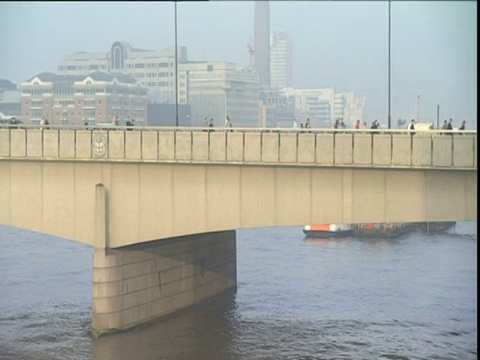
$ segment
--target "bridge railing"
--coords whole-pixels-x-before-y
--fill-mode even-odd
[[[255,165],[375,167],[451,169],[451,168],[477,170],[477,131],[441,130],[372,129],[352,129],[256,128],[154,127],[131,127],[103,124],[94,126],[50,125],[48,129],[30,125],[20,125],[5,126],[0,129],[0,160],[16,159],[39,160],[79,160],[129,162],[249,164]]]

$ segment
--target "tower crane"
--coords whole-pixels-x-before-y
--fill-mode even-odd
[[[250,66],[254,67],[254,50],[250,44],[247,44],[249,55],[250,53]]]

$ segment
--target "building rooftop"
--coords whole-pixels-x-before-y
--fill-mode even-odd
[[[33,77],[26,81],[28,82],[32,81],[34,78],[38,78],[43,81],[50,82],[57,84],[73,85],[74,82],[81,81],[90,76],[93,80],[100,81],[111,81],[115,78],[122,83],[136,83],[136,79],[129,75],[121,73],[107,73],[99,71],[96,71],[91,73],[83,75],[61,75],[49,72],[44,72]]]

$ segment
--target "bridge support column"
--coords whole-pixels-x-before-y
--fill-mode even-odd
[[[109,333],[127,329],[160,317],[171,314],[206,300],[229,289],[236,290],[236,231],[199,234],[151,242],[116,249],[96,248],[94,253],[93,312],[92,330],[96,337]]]

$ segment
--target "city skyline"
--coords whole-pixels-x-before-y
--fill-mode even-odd
[[[420,116],[420,121],[433,121],[440,105],[440,120],[452,116],[457,123],[466,120],[471,129],[476,123],[476,98],[477,94],[476,45],[476,1],[449,1],[405,2],[391,1],[391,104],[392,126],[397,117],[407,118]],[[352,91],[359,96],[367,94],[366,121],[378,118],[385,124],[388,108],[388,1],[366,2],[320,1],[314,2],[270,1],[270,33],[285,30],[294,41],[294,88],[334,88],[338,91]],[[0,61],[0,77],[18,84],[44,71],[57,71],[58,63],[68,54],[80,51],[93,52],[106,52],[114,41],[127,41],[137,48],[160,50],[174,44],[174,3],[19,3],[0,3],[0,36],[6,55]],[[187,47],[189,61],[229,61],[241,65],[249,65],[248,40],[254,36],[254,2],[216,1],[212,2],[181,2],[177,4],[178,45]]]

